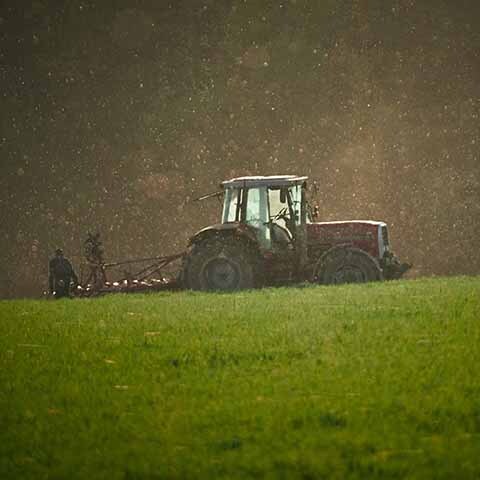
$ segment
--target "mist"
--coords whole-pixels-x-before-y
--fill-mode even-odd
[[[319,206],[320,220],[372,219],[388,222],[394,253],[415,265],[409,276],[480,274],[480,207],[479,124],[480,76],[480,8],[477,1],[408,0],[376,1],[195,1],[118,1],[113,5],[90,1],[63,3],[45,0],[0,7],[0,178],[1,244],[0,297],[37,296],[47,287],[47,263],[55,248],[62,247],[80,273],[82,246],[88,232],[101,232],[107,260],[181,252],[197,229],[219,220],[221,204],[214,199],[195,203],[191,199],[216,190],[221,181],[238,175],[301,174],[318,183],[311,202]]]

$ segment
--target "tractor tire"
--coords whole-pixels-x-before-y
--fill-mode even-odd
[[[325,284],[362,283],[383,280],[383,276],[382,271],[375,259],[367,253],[359,249],[346,247],[336,248],[325,254],[321,259],[317,271],[316,279],[318,283]]]
[[[258,269],[259,261],[252,248],[244,240],[229,236],[208,238],[193,247],[186,259],[183,276],[186,287],[193,290],[210,291],[227,291],[251,289],[257,286],[258,280]]]

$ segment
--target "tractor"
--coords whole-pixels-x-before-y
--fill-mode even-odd
[[[280,175],[276,176],[248,176],[236,178],[222,182],[222,191],[204,197],[223,195],[223,209],[221,223],[203,228],[190,239],[188,252],[184,255],[180,281],[183,289],[225,291],[304,282],[313,282],[321,284],[335,284],[377,281],[400,278],[411,266],[402,262],[391,252],[387,224],[379,221],[348,221],[314,222],[318,209],[312,209],[307,200],[307,176]]]

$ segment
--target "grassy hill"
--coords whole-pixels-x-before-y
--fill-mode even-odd
[[[233,294],[207,294],[193,293],[111,296],[93,300],[32,301],[26,300],[0,302],[0,478],[70,478],[107,479],[270,478],[306,479],[327,478],[480,478],[480,277],[433,279],[350,286],[273,289]]]

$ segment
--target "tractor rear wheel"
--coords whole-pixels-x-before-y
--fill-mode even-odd
[[[251,247],[239,238],[230,237],[216,237],[208,238],[195,245],[185,261],[184,277],[187,288],[197,290],[228,291],[253,288],[256,286],[258,261]]]
[[[326,253],[322,258],[316,275],[318,283],[325,284],[360,283],[383,280],[383,275],[377,261],[367,253],[359,249],[351,248],[338,248]]]

